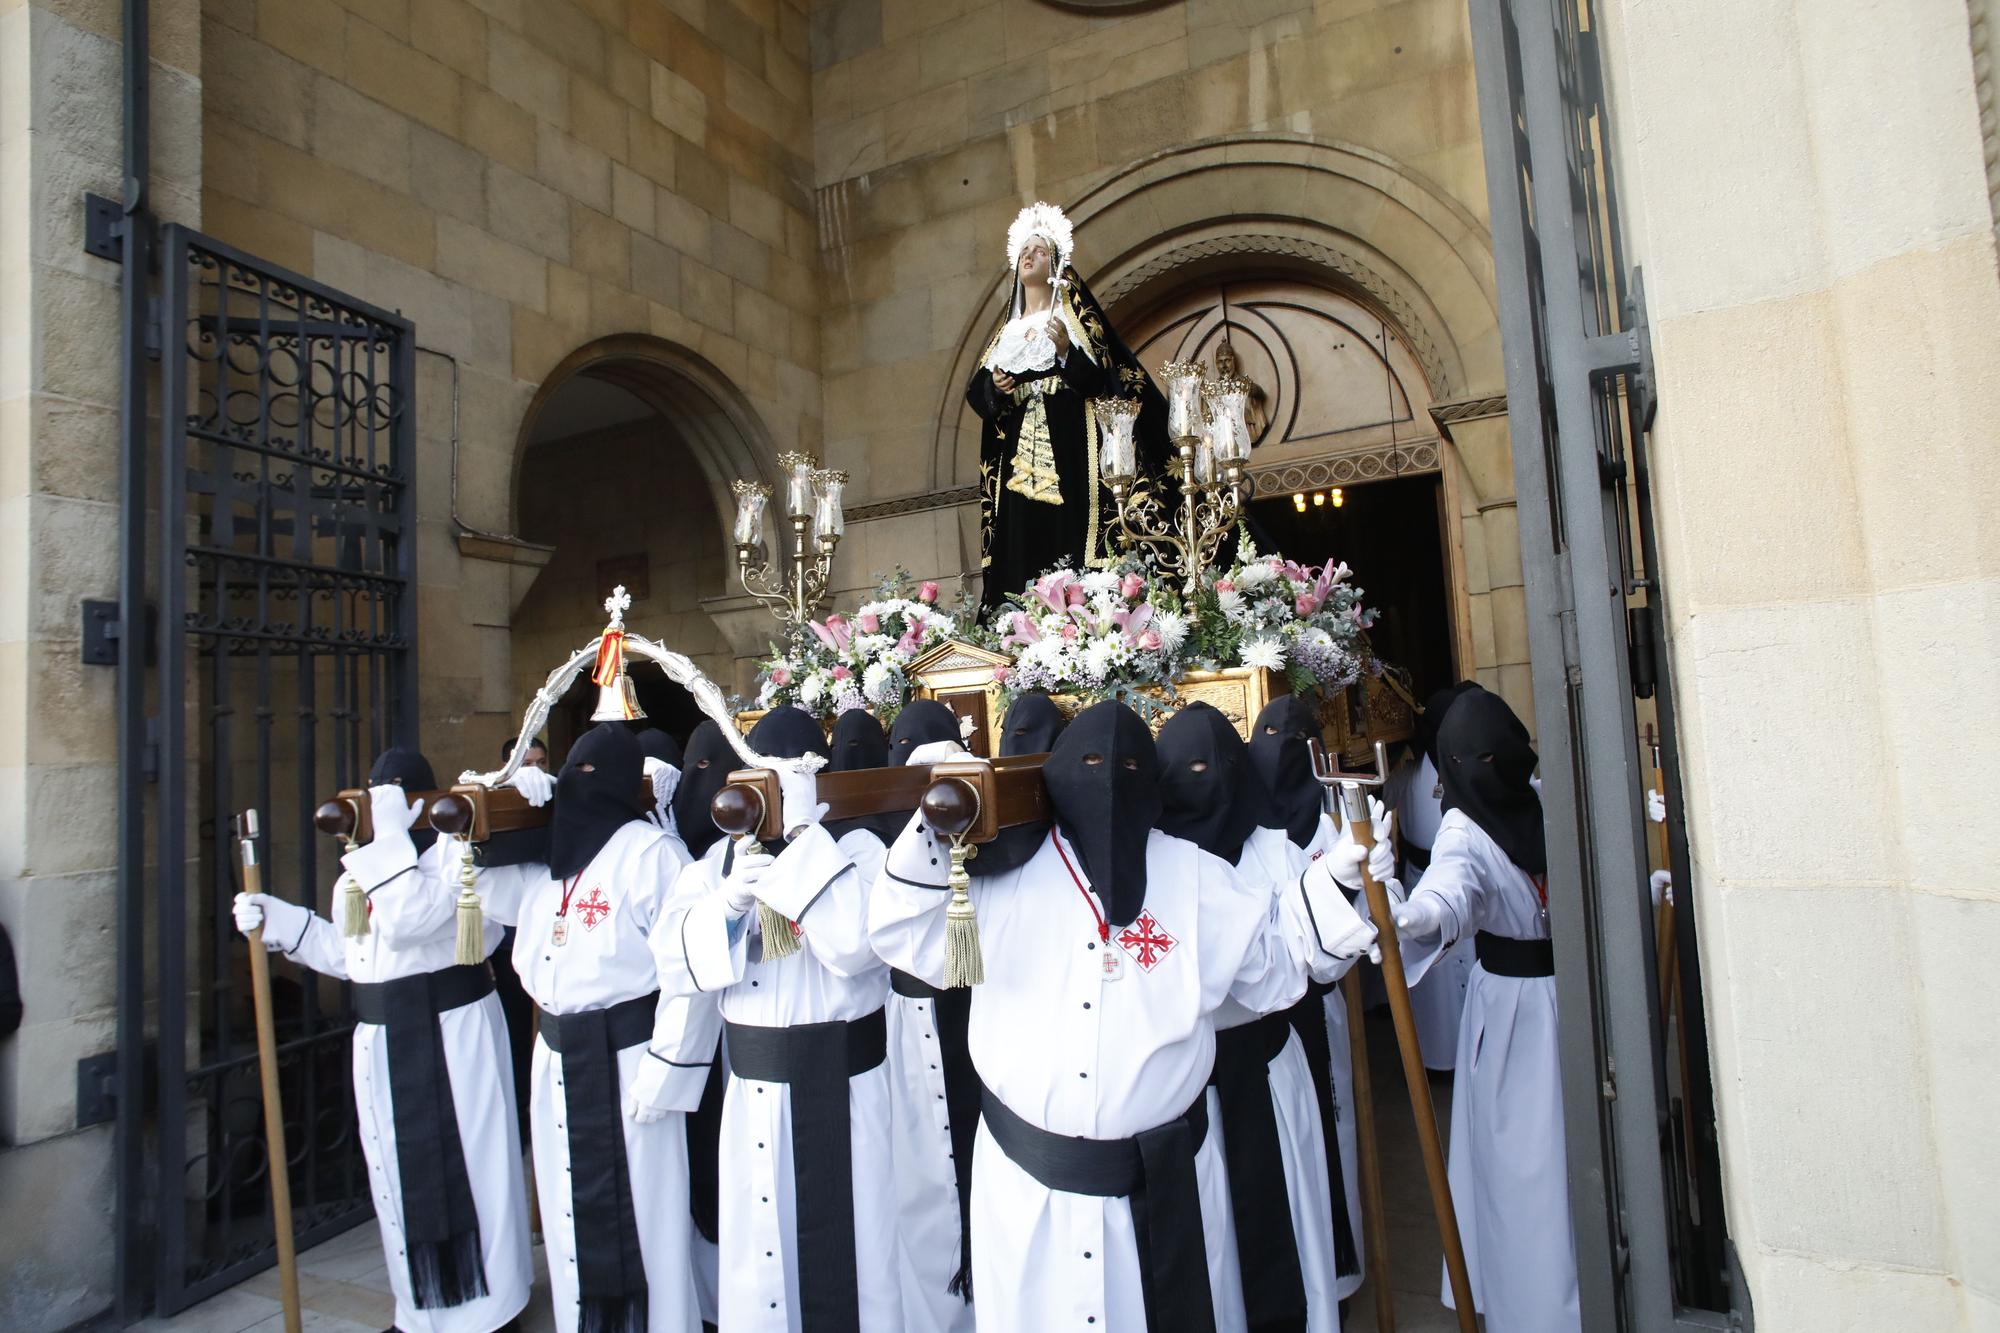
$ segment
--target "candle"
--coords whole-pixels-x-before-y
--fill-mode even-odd
[[[734,540],[738,545],[753,546],[761,543],[764,511],[771,493],[770,488],[760,483],[739,479],[731,485],[737,497],[737,509],[734,526]]]
[[[1162,367],[1162,375],[1168,381],[1169,395],[1168,434],[1175,439],[1189,438],[1201,433],[1202,413],[1200,402],[1202,386],[1202,368],[1198,362],[1169,362]]]
[[[1122,398],[1102,398],[1091,401],[1100,432],[1100,469],[1106,484],[1120,485],[1131,480],[1136,471],[1136,456],[1134,432],[1139,405],[1136,401]]]
[[[1224,463],[1248,461],[1251,445],[1247,421],[1248,384],[1241,379],[1230,377],[1206,385],[1204,395],[1217,429],[1212,433],[1217,460]]]
[[[815,539],[829,546],[838,541],[844,532],[844,516],[842,504],[842,495],[847,476],[845,472],[833,470],[819,470],[812,473],[817,495],[814,513]]]
[[[813,483],[813,459],[804,453],[788,452],[779,455],[779,463],[787,472],[787,484],[786,511],[788,516],[796,518],[809,517],[812,513],[815,499]]]
[[[1205,487],[1210,485],[1214,482],[1216,455],[1209,439],[1205,435],[1196,444],[1193,457],[1193,475],[1196,486]]]

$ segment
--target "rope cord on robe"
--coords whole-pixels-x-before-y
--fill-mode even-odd
[[[1055,1134],[1025,1121],[982,1083],[982,1116],[995,1143],[1014,1164],[1048,1189],[1065,1193],[1128,1198],[1133,1220],[1148,1333],[1215,1333],[1216,1323],[1210,1289],[1195,1159],[1208,1131],[1205,1089],[1182,1115],[1131,1138],[1103,1140]]]
[[[725,1023],[725,1048],[730,1072],[739,1079],[790,1085],[790,1115],[801,1326],[808,1333],[860,1333],[854,1214],[849,1079],[881,1066],[886,1057],[886,1018],[879,1008],[863,1018],[780,1028]]]
[[[575,1230],[579,1292],[578,1333],[644,1333],[648,1325],[648,1284],[639,1240],[623,1123],[619,1052],[651,1039],[659,995],[655,992],[603,1008],[557,1015],[539,1007],[539,1038],[561,1061],[572,1214]]]
[[[1270,1078],[1270,1064],[1283,1052],[1292,1030],[1283,1012],[1217,1032],[1215,1062],[1209,1081],[1216,1089],[1224,1133],[1223,1142],[1248,1324],[1252,1330],[1304,1329],[1307,1302]]]
[[[420,1309],[449,1308],[488,1295],[479,1222],[458,1124],[439,1015],[482,1000],[495,989],[492,969],[484,963],[474,966],[457,966],[380,983],[353,983],[352,990],[356,1020],[384,1028],[407,1265],[414,1305]]]

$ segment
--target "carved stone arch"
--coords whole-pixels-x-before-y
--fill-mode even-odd
[[[545,376],[525,411],[515,446],[513,512],[518,520],[520,465],[540,413],[562,386],[576,376],[585,376],[615,385],[633,395],[671,423],[696,460],[722,527],[730,526],[735,506],[729,483],[739,477],[778,478],[777,449],[766,426],[740,390],[708,360],[678,344],[649,334],[617,334],[598,339],[571,352]]]
[[[1266,270],[1309,271],[1376,304],[1416,350],[1438,400],[1496,392],[1504,385],[1489,230],[1484,222],[1421,175],[1373,149],[1308,136],[1262,133],[1206,141],[1166,151],[1111,173],[1064,204],[1075,228],[1079,270],[1115,319],[1135,312],[1170,290],[1219,270],[1252,261]],[[978,421],[962,401],[962,389],[999,318],[1008,274],[997,270],[993,284],[965,326],[939,403],[929,491],[962,491],[977,484]]]

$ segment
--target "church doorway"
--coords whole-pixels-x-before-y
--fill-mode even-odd
[[[1379,616],[1370,639],[1381,658],[1406,671],[1418,698],[1471,672],[1456,626],[1465,588],[1454,567],[1450,503],[1427,381],[1417,357],[1391,323],[1370,305],[1333,286],[1295,275],[1252,277],[1213,274],[1177,291],[1129,323],[1129,340],[1147,368],[1178,360],[1203,362],[1210,374],[1236,373],[1252,384],[1252,472],[1256,495],[1248,510],[1253,533],[1292,559],[1309,564],[1346,560]]]
[[[631,629],[689,657],[715,680],[728,681],[731,651],[700,601],[725,593],[730,574],[720,476],[756,475],[748,411],[729,401],[735,391],[711,369],[659,340],[633,337],[593,344],[572,355],[548,378],[526,415],[516,476],[517,531],[523,540],[553,548],[552,555],[516,611],[512,627],[516,698],[527,700],[551,670],[603,629],[605,597],[622,585],[633,600],[625,619]],[[683,742],[703,717],[690,694],[656,670],[642,669],[630,674],[647,725],[660,727]],[[590,725],[599,695],[585,673],[551,711],[546,736],[555,763]]]

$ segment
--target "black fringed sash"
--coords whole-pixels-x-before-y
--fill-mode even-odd
[[[850,1078],[881,1066],[886,1055],[886,1023],[882,1009],[859,1019],[778,1028],[726,1023],[725,1050],[730,1071],[738,1078],[789,1085],[800,1321],[805,1333],[860,1333],[849,1087]]]
[[[439,1014],[481,1000],[495,989],[491,967],[481,962],[378,983],[355,983],[352,988],[357,1020],[384,1028],[407,1265],[414,1304],[420,1309],[444,1309],[488,1295],[478,1218],[457,1121]]]
[[[623,1122],[623,1103],[618,1056],[623,1049],[650,1041],[659,998],[657,992],[600,1009],[558,1015],[540,1010],[540,1039],[561,1059],[572,1204],[579,1282],[579,1333],[644,1333],[648,1325],[648,1284],[637,1230]]]
[[[711,1245],[717,1243],[719,1238],[719,1143],[722,1111],[727,1082],[723,1051],[717,1046],[697,1108],[686,1116],[685,1129],[689,1163],[690,1215],[698,1234]]]
[[[946,1289],[969,1303],[972,1299],[970,1206],[972,1190],[972,1158],[980,1111],[980,1085],[969,1051],[970,988],[940,990],[907,973],[891,969],[891,988],[900,997],[930,1001],[940,1055],[961,1229],[959,1265]]]
[[[1223,1142],[1248,1325],[1259,1333],[1302,1333],[1306,1325],[1307,1299],[1292,1216],[1277,1119],[1270,1088],[1270,1063],[1282,1052],[1292,1030],[1283,1014],[1272,1014],[1216,1033],[1216,1056],[1210,1083],[1216,1088],[1224,1132]]]
[[[1286,1018],[1300,1036],[1319,1105],[1332,1204],[1336,1276],[1347,1277],[1360,1273],[1361,1267],[1348,1209],[1343,1164],[1339,1143],[1338,1118],[1332,1074],[1332,1053],[1324,998],[1338,990],[1338,985],[1309,982],[1304,998],[1284,1013]]]

